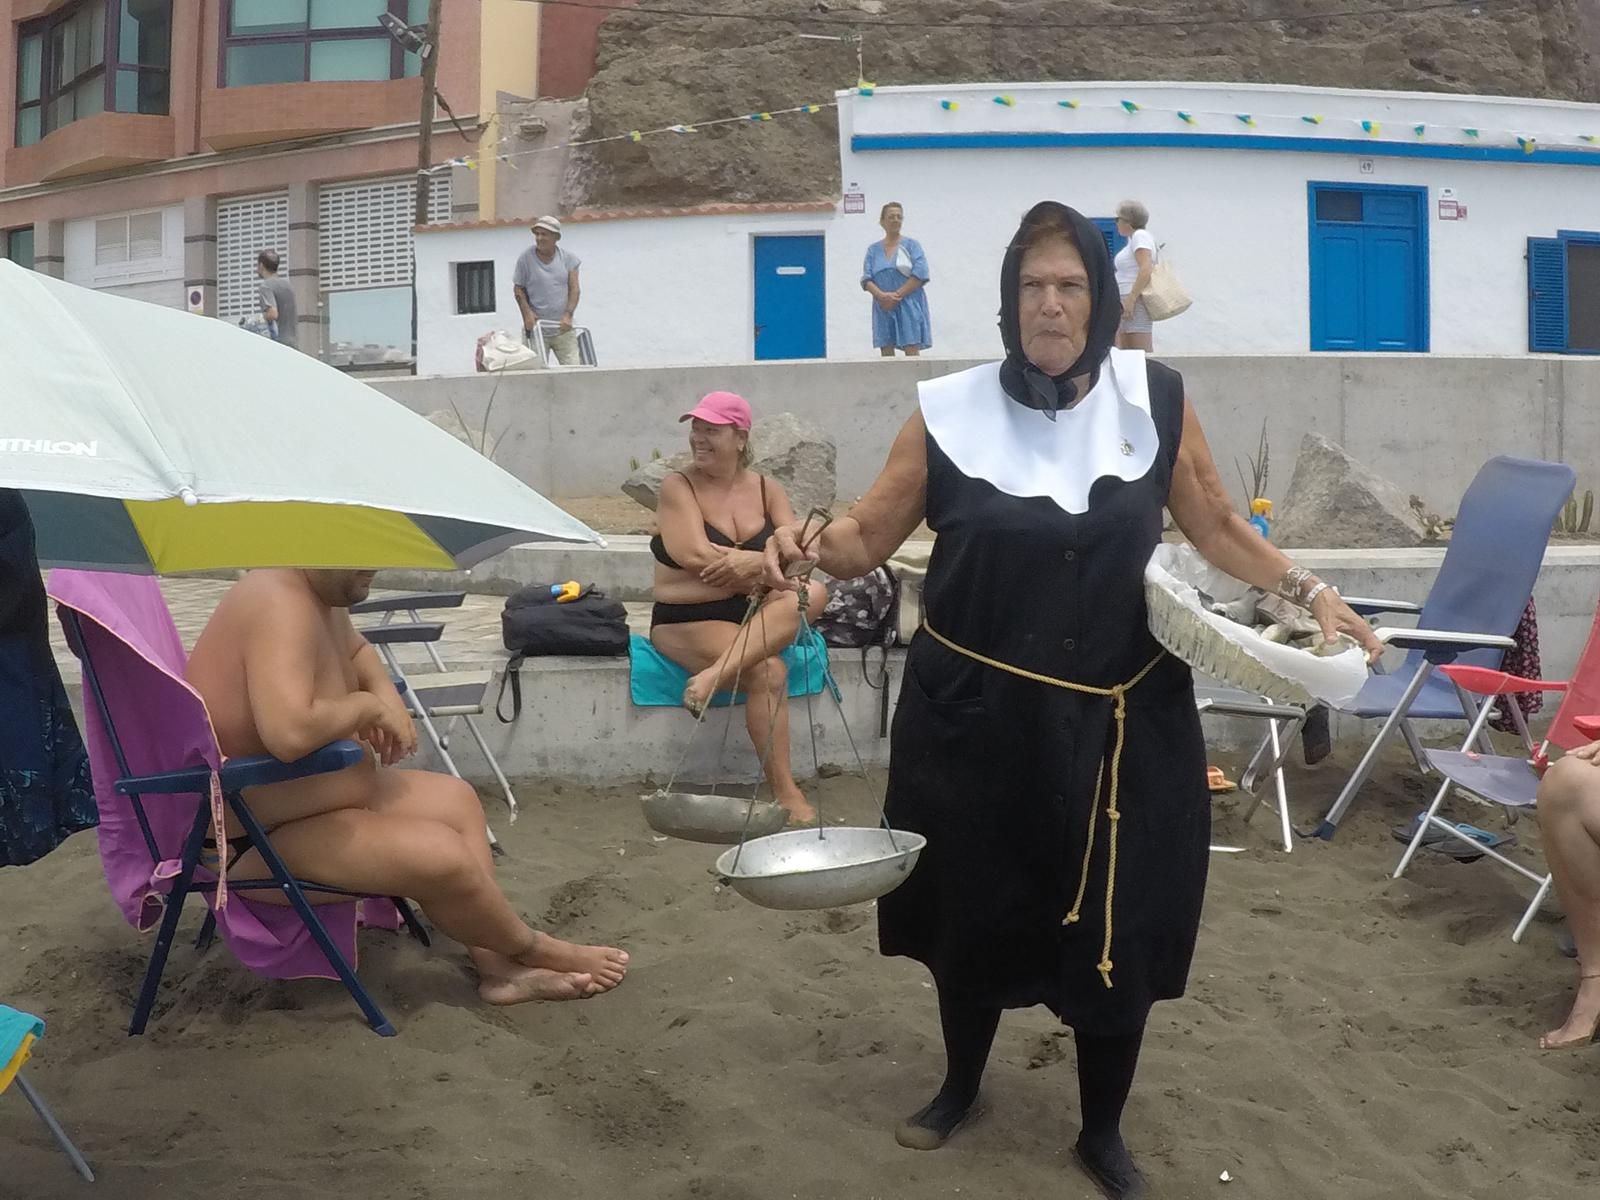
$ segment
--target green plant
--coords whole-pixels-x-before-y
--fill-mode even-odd
[[[1574,534],[1589,534],[1594,513],[1594,493],[1592,489],[1586,489],[1583,495],[1581,507],[1576,495],[1569,498],[1561,513],[1554,522],[1553,531],[1557,533]]]
[[[1453,527],[1453,518],[1446,518],[1435,512],[1429,510],[1420,496],[1412,493],[1409,498],[1409,505],[1423,527],[1424,539],[1430,541],[1441,540],[1446,532]]]
[[[637,472],[640,468],[640,463],[637,457],[630,456],[629,461],[630,472]]]
[[[658,448],[652,449],[651,456],[651,461],[659,461],[662,457],[662,452]]]
[[[1267,421],[1263,419],[1257,453],[1254,457],[1247,457],[1251,470],[1250,478],[1247,482],[1242,466],[1236,457],[1235,463],[1244,489],[1244,505],[1246,518],[1250,516],[1250,500],[1259,497],[1264,497],[1269,477],[1270,466],[1269,445],[1267,437]]]

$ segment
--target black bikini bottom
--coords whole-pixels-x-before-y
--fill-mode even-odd
[[[680,604],[654,603],[651,614],[651,627],[710,621],[718,621],[741,625],[749,606],[748,598],[736,596],[716,601]]]

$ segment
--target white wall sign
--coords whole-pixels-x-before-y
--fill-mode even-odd
[[[843,196],[843,211],[847,214],[860,214],[865,212],[865,197],[863,192],[846,192]]]

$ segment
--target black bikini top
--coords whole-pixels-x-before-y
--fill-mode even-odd
[[[707,540],[713,545],[744,550],[762,551],[776,529],[769,512],[765,476],[758,476],[765,524],[757,533],[742,541],[736,541],[707,521],[703,523]],[[650,540],[651,553],[660,564],[671,569],[683,569],[668,553],[662,535],[658,531]],[[672,472],[682,476],[694,492],[693,481],[683,472]]]

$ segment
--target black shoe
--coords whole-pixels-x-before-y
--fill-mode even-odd
[[[1149,1193],[1147,1184],[1119,1136],[1114,1144],[1097,1148],[1087,1146],[1081,1134],[1073,1148],[1073,1157],[1080,1167],[1110,1200],[1145,1200]]]
[[[933,1150],[939,1148],[962,1126],[979,1113],[980,1107],[975,1099],[964,1104],[946,1099],[941,1095],[900,1124],[896,1130],[896,1140],[903,1147],[918,1150]]]

